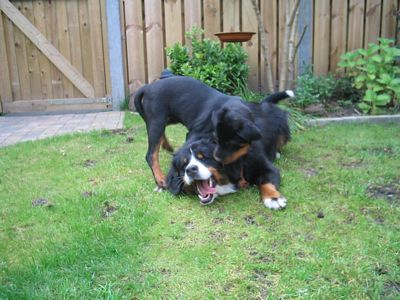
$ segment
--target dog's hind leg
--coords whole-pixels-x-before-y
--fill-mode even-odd
[[[162,145],[161,143],[162,148],[171,153],[175,152],[174,151],[173,147],[172,147],[167,138],[165,134],[162,137]]]
[[[146,160],[152,171],[155,180],[158,187],[162,189],[166,189],[166,183],[165,176],[162,171],[159,162],[159,151],[162,144],[164,135],[165,125],[161,126],[158,124],[154,124],[148,127],[148,150],[146,156]]]

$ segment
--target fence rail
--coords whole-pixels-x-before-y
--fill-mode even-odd
[[[250,0],[122,0],[122,24],[124,25],[127,79],[130,92],[134,92],[142,84],[153,81],[168,64],[165,54],[164,48],[172,45],[177,42],[185,43],[184,33],[194,26],[205,28],[205,37],[215,39],[214,33],[225,31],[257,31],[257,22]],[[335,71],[341,54],[365,46],[370,42],[376,41],[378,37],[394,38],[396,23],[394,12],[400,9],[400,0],[300,0],[298,37],[307,28],[298,53],[296,74],[303,71],[306,66],[313,64],[316,75]],[[274,81],[278,78],[282,55],[286,0],[259,0],[260,10],[269,35],[270,61],[272,65]],[[248,42],[242,44],[250,56],[248,62],[250,66],[249,84],[254,89],[266,91],[265,78],[261,55],[259,35],[257,34]]]

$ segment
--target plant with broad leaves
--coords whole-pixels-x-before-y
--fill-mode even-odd
[[[400,98],[400,68],[396,63],[396,59],[400,54],[400,49],[394,47],[394,41],[390,39],[385,39],[381,38],[378,44],[370,43],[366,49],[359,49],[353,52],[349,52],[341,56],[339,67],[346,68],[349,76],[354,77],[354,86],[358,89],[364,91],[363,101],[358,104],[359,108],[365,113],[370,113],[375,114],[379,113],[381,109],[390,105],[397,105]]]
[[[191,41],[190,46],[182,45],[179,42],[166,49],[170,62],[170,68],[174,74],[188,76],[195,78],[225,93],[232,94],[237,94],[242,86],[246,84],[249,68],[246,62],[248,55],[240,45],[241,44],[227,43],[223,49],[218,42],[207,39],[201,39],[204,32],[202,29],[194,28],[186,33],[186,37]]]

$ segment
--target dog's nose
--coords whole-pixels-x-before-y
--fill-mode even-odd
[[[199,171],[198,166],[194,165],[190,166],[188,166],[185,171],[187,175],[192,177],[195,176],[198,172]]]

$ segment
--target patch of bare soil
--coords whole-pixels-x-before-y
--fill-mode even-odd
[[[382,185],[371,185],[367,188],[367,192],[369,196],[376,198],[383,198],[392,203],[395,203],[400,204],[400,180],[398,180],[397,183],[393,182]]]
[[[39,206],[48,207],[50,208],[54,206],[55,205],[48,200],[43,198],[38,198],[33,200],[32,201],[32,206],[35,207]]]
[[[87,168],[94,167],[96,165],[96,161],[94,160],[88,159],[84,161],[83,166]]]
[[[353,105],[343,106],[338,103],[333,102],[328,105],[324,105],[321,103],[312,104],[304,108],[304,113],[310,115],[317,117],[335,117],[358,116],[363,114],[354,106]]]
[[[102,217],[104,218],[108,218],[112,216],[118,209],[119,207],[115,204],[108,201],[105,201],[104,204],[102,211]]]

